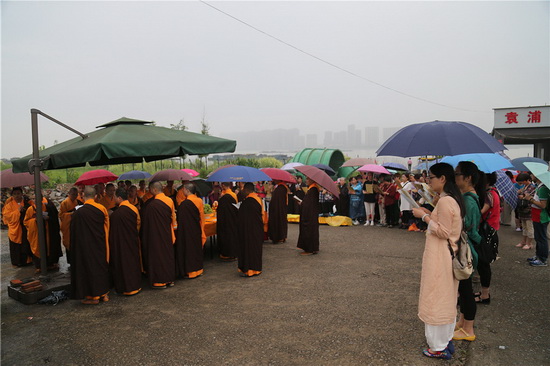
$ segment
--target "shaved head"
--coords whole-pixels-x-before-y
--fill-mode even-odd
[[[158,181],[154,182],[151,182],[149,185],[149,190],[151,194],[155,195],[161,193],[163,190],[162,184]]]
[[[84,197],[87,199],[92,199],[95,197],[96,193],[96,189],[92,186],[86,186],[84,190]]]

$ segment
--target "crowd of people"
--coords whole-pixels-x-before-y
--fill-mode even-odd
[[[117,293],[130,296],[140,293],[144,274],[153,289],[163,289],[174,286],[176,279],[192,279],[203,275],[203,249],[207,238],[205,230],[207,223],[204,207],[205,202],[211,204],[215,210],[215,231],[220,259],[225,262],[236,262],[241,276],[252,277],[262,273],[262,244],[268,238],[275,244],[286,242],[288,229],[287,215],[293,187],[279,181],[270,182],[269,188],[263,183],[216,183],[205,197],[199,197],[196,182],[185,181],[177,189],[172,181],[167,181],[165,187],[159,182],[150,182],[148,188],[143,180],[136,186],[130,181],[120,181],[116,186],[114,183],[72,187],[58,209],[50,199],[43,195],[42,214],[44,221],[47,251],[45,255],[48,270],[58,270],[64,247],[71,273],[72,295],[86,305],[109,301],[108,292],[114,287]],[[11,264],[16,268],[34,264],[37,274],[41,271],[41,255],[38,237],[37,207],[31,190],[15,186],[2,208],[2,220],[8,228]],[[300,189],[298,195],[304,199],[299,205],[302,216],[297,247],[303,250],[302,255],[316,254],[319,250],[318,207],[319,187],[312,181],[306,180],[308,191]]]
[[[220,182],[204,197],[199,197],[195,183],[185,181],[176,189],[173,181],[134,185],[130,181],[104,185],[72,187],[58,209],[49,199],[43,198],[41,209],[44,217],[47,248],[46,259],[48,270],[56,270],[64,249],[71,267],[72,295],[86,305],[109,301],[108,294],[113,286],[117,293],[130,296],[141,292],[142,276],[146,275],[150,286],[155,289],[171,288],[179,278],[193,279],[203,275],[203,248],[206,241],[204,203],[210,203],[216,210],[216,229],[219,257],[224,262],[236,261],[241,276],[252,277],[262,273],[262,246],[266,239],[275,244],[287,241],[287,213],[301,214],[297,247],[303,250],[302,255],[313,255],[319,252],[319,216],[335,215],[350,216],[354,225],[398,227],[412,231],[426,231],[426,242],[423,256],[418,315],[425,324],[425,334],[428,346],[422,353],[428,357],[450,359],[454,351],[453,341],[472,341],[476,339],[474,324],[478,305],[488,305],[491,301],[491,265],[498,253],[498,235],[501,225],[510,226],[512,211],[496,189],[497,173],[482,173],[474,163],[462,161],[455,168],[445,163],[438,163],[422,174],[405,173],[390,175],[359,174],[348,179],[340,178],[335,182],[340,194],[336,200],[327,190],[308,178],[292,184],[280,181],[247,183]],[[516,230],[522,231],[522,241],[515,246],[523,250],[536,249],[535,255],[526,259],[532,267],[547,267],[548,251],[547,231],[550,215],[547,206],[550,191],[533,173],[521,172],[516,176],[508,175],[517,189]],[[21,187],[14,187],[2,210],[3,221],[8,227],[11,262],[15,266],[34,264],[39,273],[41,257],[36,219],[37,204]],[[467,233],[467,244],[472,254],[472,261],[481,285],[481,291],[475,293],[471,277],[458,281],[453,274],[452,264],[462,232]]]

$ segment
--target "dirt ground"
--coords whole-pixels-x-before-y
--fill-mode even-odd
[[[24,305],[6,296],[9,279],[32,275],[32,268],[12,269],[9,260],[6,231],[2,230],[1,359],[3,365],[294,365],[435,365],[446,361],[428,359],[420,353],[425,344],[423,323],[416,317],[424,234],[377,227],[337,227],[321,226],[321,251],[317,256],[300,256],[296,246],[299,225],[289,224],[289,241],[283,245],[264,244],[263,273],[255,278],[239,278],[235,263],[224,263],[211,258],[207,248],[205,275],[197,279],[177,281],[175,287],[164,290],[146,289],[135,297],[125,297],[112,294],[110,302],[87,307],[72,299],[56,305]],[[475,342],[457,342],[457,352],[448,365],[550,365],[550,268],[532,268],[525,260],[533,252],[514,248],[521,235],[504,226],[500,233],[500,258],[493,266],[492,303],[478,307]]]

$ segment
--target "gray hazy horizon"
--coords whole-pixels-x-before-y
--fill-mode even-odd
[[[184,119],[190,131],[199,132],[203,115],[212,135],[221,137],[244,136],[237,140],[237,152],[244,152],[251,136],[247,131],[296,130],[303,139],[304,148],[316,138],[317,147],[324,147],[327,132],[334,136],[352,126],[361,132],[362,146],[336,146],[342,149],[368,150],[366,130],[378,127],[381,140],[385,129],[398,129],[409,124],[437,120],[470,122],[489,132],[493,126],[493,108],[544,105],[550,103],[550,2],[208,2],[213,6],[259,29],[335,66],[330,65],[273,39],[200,2],[25,2],[3,1],[1,5],[2,35],[2,94],[1,157],[8,158],[31,153],[30,108],[36,108],[83,132],[92,132],[96,126],[123,116],[154,121],[165,128]],[[48,146],[75,137],[72,133],[40,118],[40,144]],[[267,135],[264,139],[282,150],[288,141]],[[365,78],[413,96],[409,97],[369,82]]]

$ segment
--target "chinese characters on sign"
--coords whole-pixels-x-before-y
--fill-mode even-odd
[[[528,114],[528,118],[526,122],[529,123],[541,123],[541,112],[540,110],[536,110],[534,111],[529,111]],[[509,112],[505,114],[506,119],[505,123],[508,124],[518,124],[519,122],[517,116],[518,118],[518,113],[514,112]]]

